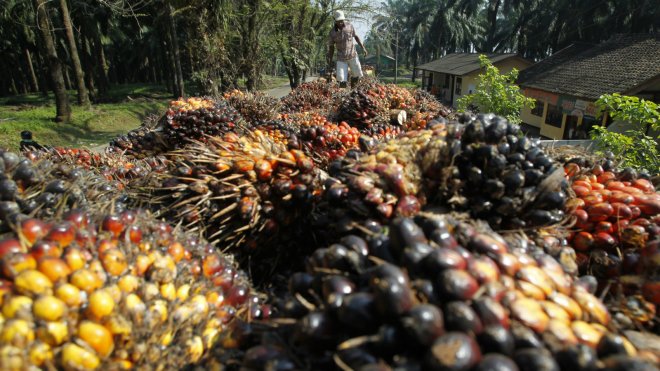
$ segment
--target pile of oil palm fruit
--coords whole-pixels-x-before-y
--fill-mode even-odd
[[[173,100],[163,117],[113,140],[104,153],[62,148],[19,154],[0,150],[0,370],[49,369],[82,370],[107,369],[356,370],[657,370],[660,291],[660,195],[650,173],[618,168],[615,159],[550,153],[535,139],[527,138],[518,126],[492,114],[455,114],[428,94],[366,79],[351,91],[320,80],[302,85],[280,101],[257,93],[233,91],[221,96]],[[406,110],[406,122],[392,120],[391,110]]]

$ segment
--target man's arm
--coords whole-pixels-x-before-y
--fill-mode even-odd
[[[357,43],[363,50],[366,56],[368,55],[368,51],[367,50],[364,46],[362,42],[357,34],[354,34],[354,37]]]

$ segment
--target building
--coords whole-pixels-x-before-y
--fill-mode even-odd
[[[592,125],[601,125],[609,123],[607,115],[599,116],[594,102],[603,94],[618,93],[637,96],[657,103],[660,98],[660,34],[651,35],[629,34],[616,36],[600,44],[575,43],[521,72],[517,81],[526,96],[537,99],[535,109],[524,108],[522,114],[522,121],[540,132],[541,136],[553,139],[582,139],[587,138]]]
[[[415,67],[415,73],[422,79],[422,88],[435,95],[443,102],[455,107],[458,99],[465,95],[473,93],[478,83],[478,77],[480,70],[479,55],[485,54],[493,64],[503,73],[508,73],[514,68],[522,71],[534,63],[515,54],[485,53],[453,53],[436,60]]]

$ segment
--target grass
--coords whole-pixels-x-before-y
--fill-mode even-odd
[[[398,76],[397,81],[397,85],[400,86],[407,88],[417,88],[421,87],[421,82],[418,78],[415,82],[412,82],[410,76],[405,77],[401,76]],[[381,82],[388,83],[394,83],[394,77],[392,77],[378,76],[378,78]]]
[[[20,132],[24,130],[32,131],[34,139],[41,144],[46,145],[74,147],[93,147],[106,144],[112,139],[137,127],[151,114],[162,115],[171,98],[164,87],[152,85],[121,85],[113,88],[108,94],[103,103],[95,104],[88,111],[75,105],[75,92],[69,92],[70,100],[72,104],[72,121],[68,123],[56,123],[51,120],[55,117],[55,107],[52,95],[44,97],[39,94],[32,94],[0,98],[0,147],[17,150],[20,139]]]

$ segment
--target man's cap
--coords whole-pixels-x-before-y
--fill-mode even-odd
[[[31,131],[28,131],[26,130],[21,132],[21,138],[27,140],[32,139],[32,135]]]
[[[343,21],[345,20],[345,16],[343,11],[339,10],[337,10],[336,12],[335,10],[334,16],[335,22],[339,21]]]

